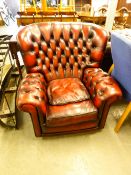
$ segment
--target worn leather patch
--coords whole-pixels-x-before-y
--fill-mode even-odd
[[[70,103],[77,102],[89,99],[90,97],[89,93],[88,92],[83,84],[80,79],[76,78],[66,78],[62,79],[57,79],[50,82],[47,91],[50,105],[61,105]]]

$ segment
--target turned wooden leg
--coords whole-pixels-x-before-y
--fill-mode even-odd
[[[131,110],[131,102],[129,102],[129,103],[122,115],[117,124],[115,128],[115,132],[118,132],[124,122],[128,115]]]

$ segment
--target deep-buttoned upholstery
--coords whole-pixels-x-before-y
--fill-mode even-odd
[[[73,23],[66,22],[68,23],[52,22],[53,23],[43,22],[44,23],[33,24],[26,26],[21,30],[19,32],[17,37],[18,43],[22,51],[23,59],[27,72],[27,74],[20,84],[18,91],[17,102],[17,106],[19,109],[30,113],[32,120],[36,136],[40,136],[45,134],[74,132],[99,128],[103,128],[106,120],[110,105],[113,102],[122,95],[119,87],[115,81],[106,73],[99,68],[103,57],[108,37],[106,32],[102,27],[93,24],[73,22]]]

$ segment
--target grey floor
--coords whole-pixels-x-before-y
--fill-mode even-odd
[[[114,128],[118,119],[116,119],[120,116],[126,105],[126,102],[117,103],[111,107],[105,127],[103,130],[92,133],[87,133],[67,135],[50,137],[40,138],[36,138],[34,135],[33,129],[30,117],[27,113],[18,113],[19,129],[7,129],[0,127],[0,174],[3,175],[39,175],[53,175],[51,174],[60,175],[131,175],[131,169],[130,165],[131,159],[131,116],[128,117],[118,134],[114,133]]]

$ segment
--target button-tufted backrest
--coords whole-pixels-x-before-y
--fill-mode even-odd
[[[68,77],[77,77],[81,78],[83,73],[83,69],[86,67],[99,67],[100,63],[102,60],[107,41],[107,34],[105,30],[101,27],[97,25],[93,24],[77,22],[71,22],[73,23],[65,22],[41,22],[43,23],[33,24],[26,26],[21,30],[19,32],[17,38],[19,44],[22,51],[23,51],[23,55],[24,63],[26,67],[28,73],[33,72],[38,72],[43,73],[47,81],[48,82],[54,79]]]

